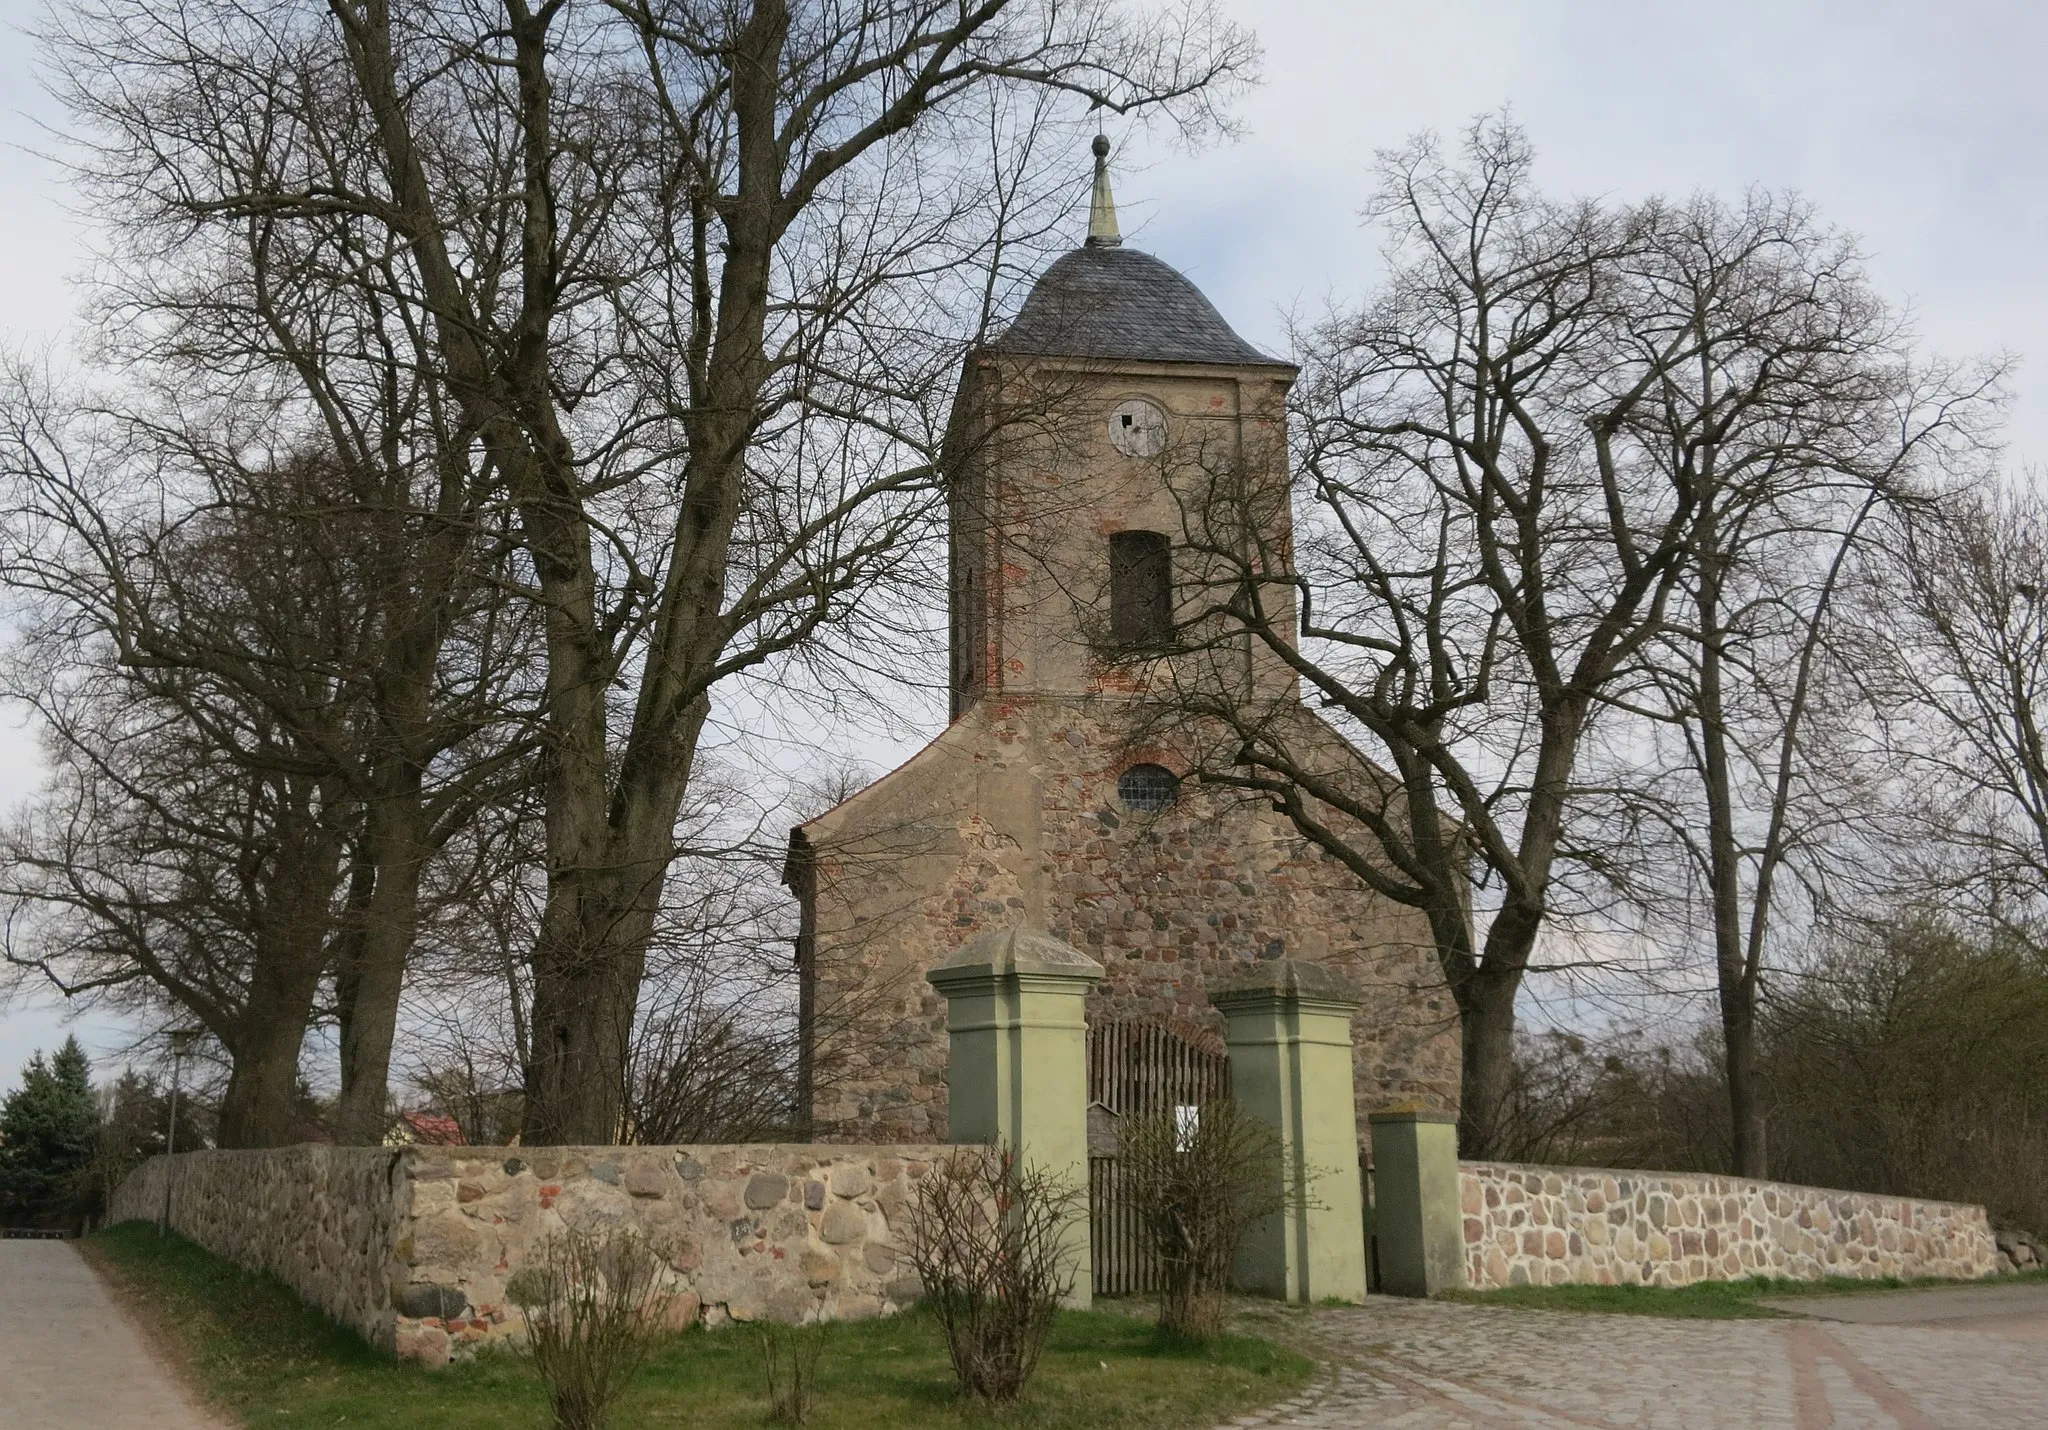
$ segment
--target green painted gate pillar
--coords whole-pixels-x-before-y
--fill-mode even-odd
[[[1348,981],[1322,966],[1281,959],[1260,962],[1210,993],[1210,1000],[1226,1017],[1233,1095],[1250,1115],[1267,1124],[1278,1135],[1289,1193],[1289,1208],[1254,1227],[1240,1251],[1234,1273],[1240,1287],[1297,1302],[1362,1301],[1366,1292],[1363,1219],[1354,1100],[1351,1016],[1362,1002]]]
[[[1396,1295],[1427,1296],[1464,1284],[1464,1250],[1455,1118],[1409,1102],[1369,1115],[1373,1151],[1376,1229],[1381,1289]]]
[[[1086,1309],[1092,1298],[1088,1205],[1086,994],[1104,972],[1099,964],[1071,946],[1042,932],[1011,929],[981,933],[926,976],[949,1001],[949,1137],[953,1143],[994,1145],[1012,1150],[1020,1165],[1037,1169],[1080,1194],[1065,1238],[1075,1286],[1067,1304]]]

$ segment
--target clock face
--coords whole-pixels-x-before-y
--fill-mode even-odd
[[[1113,446],[1124,455],[1134,457],[1153,457],[1163,451],[1166,439],[1166,416],[1157,405],[1143,399],[1133,398],[1121,402],[1113,409],[1109,420],[1110,436]]]

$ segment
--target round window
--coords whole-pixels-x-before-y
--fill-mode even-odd
[[[1109,423],[1109,433],[1112,444],[1120,453],[1130,457],[1152,457],[1161,454],[1166,443],[1166,416],[1160,407],[1142,398],[1132,398],[1119,403],[1112,411]]]
[[[1180,787],[1180,779],[1165,767],[1149,763],[1132,766],[1120,775],[1117,786],[1119,799],[1127,807],[1137,812],[1156,813],[1164,810],[1176,802]]]

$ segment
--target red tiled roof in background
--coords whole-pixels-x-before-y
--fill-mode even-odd
[[[414,1140],[419,1144],[447,1146],[465,1145],[466,1140],[458,1122],[453,1117],[415,1112],[404,1112],[399,1115]]]

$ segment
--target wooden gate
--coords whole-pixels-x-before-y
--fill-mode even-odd
[[[1089,1184],[1093,1289],[1097,1295],[1137,1294],[1157,1290],[1157,1263],[1135,1209],[1121,1196],[1116,1155],[1116,1127],[1121,1121],[1166,1116],[1176,1107],[1193,1106],[1230,1096],[1229,1064],[1226,1055],[1206,1050],[1159,1024],[1133,1021],[1092,1024],[1087,1033],[1089,1088]]]

